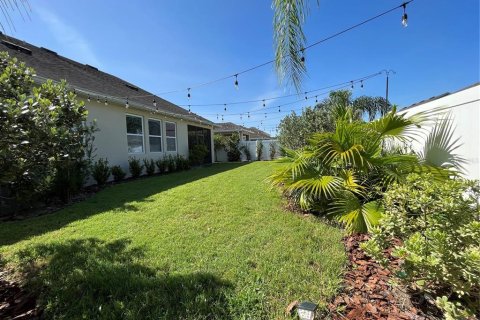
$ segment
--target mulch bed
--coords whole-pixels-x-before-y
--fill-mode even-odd
[[[0,272],[0,319],[11,320],[36,320],[43,319],[42,315],[42,311],[37,305],[37,300],[35,295],[24,290],[18,283],[6,280],[4,272]]]
[[[410,295],[405,288],[390,286],[391,272],[378,264],[367,256],[359,247],[360,243],[368,239],[368,235],[352,235],[344,238],[344,242],[349,258],[349,266],[344,278],[344,287],[342,291],[329,305],[329,310],[332,318],[336,320],[345,319],[354,319],[358,320],[369,319],[412,319],[417,320],[438,319],[436,316],[426,315],[422,310],[415,298]],[[391,264],[390,269],[395,270],[398,266],[399,261],[391,257],[390,251],[387,251]],[[424,301],[423,304],[429,304]]]

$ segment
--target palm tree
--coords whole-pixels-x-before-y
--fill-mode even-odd
[[[448,117],[440,117],[428,136],[423,151],[417,154],[412,152],[399,152],[399,146],[403,142],[421,138],[424,128],[432,124],[432,116],[424,113],[408,117],[396,112],[395,108],[384,116],[369,123],[355,119],[355,112],[352,106],[339,106],[334,132],[317,133],[312,136],[307,147],[300,150],[285,150],[286,156],[283,160],[287,165],[270,176],[271,185],[281,187],[288,198],[303,209],[333,216],[345,225],[348,232],[366,232],[377,224],[382,212],[381,200],[383,193],[392,183],[404,181],[408,174],[416,172],[430,172],[438,179],[445,179],[457,173],[456,169],[462,161],[454,152],[458,145],[458,141],[451,142],[452,129]],[[442,160],[434,160],[440,156]]]

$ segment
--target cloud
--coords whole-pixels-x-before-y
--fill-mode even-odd
[[[68,57],[83,63],[87,63],[96,67],[100,67],[101,65],[100,61],[96,56],[89,43],[80,32],[62,20],[55,14],[40,7],[36,7],[35,10],[40,18],[45,23],[52,33],[56,40],[61,46],[63,50],[62,55],[68,56]]]

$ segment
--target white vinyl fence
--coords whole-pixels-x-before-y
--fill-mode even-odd
[[[263,148],[262,155],[260,160],[272,160],[270,154],[270,146],[273,145],[275,149],[275,159],[280,158],[280,147],[277,140],[259,140],[255,141],[240,141],[240,147],[242,151],[243,147],[247,148],[250,152],[251,157],[251,161],[257,161],[257,145],[261,143],[263,144]],[[222,150],[216,150],[215,155],[215,162],[227,162],[228,160],[226,151]],[[241,161],[247,161],[247,159],[244,150],[241,153]]]

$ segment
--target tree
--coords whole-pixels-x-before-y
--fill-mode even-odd
[[[422,113],[409,117],[397,113],[395,108],[384,116],[371,122],[366,122],[356,116],[357,111],[344,100],[344,105],[336,105],[332,110],[335,122],[335,128],[333,132],[314,133],[306,147],[297,150],[285,149],[286,156],[283,160],[287,165],[276,172],[269,178],[273,185],[282,188],[286,196],[295,204],[303,209],[336,217],[340,222],[344,223],[349,232],[365,232],[377,224],[382,212],[380,202],[387,187],[393,183],[404,181],[408,174],[419,172],[431,172],[437,179],[445,179],[457,173],[456,168],[463,161],[453,153],[457,147],[457,141],[450,142],[452,137],[448,119],[440,118],[426,140],[425,147],[422,153],[399,153],[397,148],[391,148],[406,140],[420,137],[423,132],[421,128],[429,123],[429,118]],[[441,162],[432,160],[438,154],[443,155]]]
[[[299,116],[294,112],[282,119],[279,125],[279,133],[278,137],[280,144],[284,147],[292,149],[297,149],[307,145],[309,140],[314,133],[331,132],[335,129],[335,120],[340,114],[344,114],[350,106],[354,113],[353,115],[356,120],[363,118],[373,120],[379,115],[383,116],[392,108],[390,104],[387,108],[384,103],[385,99],[381,97],[374,97],[362,96],[353,100],[350,90],[338,90],[330,93],[329,97],[318,103],[313,107],[307,107]]]

